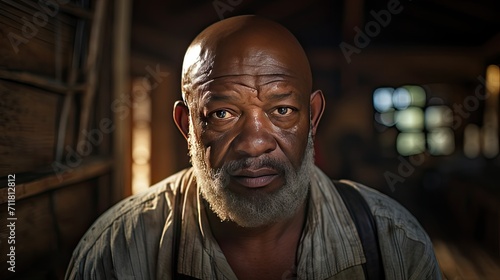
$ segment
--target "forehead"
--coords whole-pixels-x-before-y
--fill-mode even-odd
[[[262,24],[238,26],[234,24],[225,23],[214,26],[201,33],[192,43],[186,54],[183,66],[183,88],[184,92],[196,91],[199,86],[222,77],[243,75],[256,76],[265,76],[280,75],[295,80],[311,91],[311,74],[308,60],[301,46],[291,34],[286,29],[270,24]]]
[[[200,66],[196,71],[192,71],[192,80],[196,81],[192,86],[193,93],[203,93],[209,90],[240,89],[248,88],[252,90],[259,91],[264,88],[268,89],[272,87],[284,87],[293,88],[298,92],[308,92],[309,83],[307,80],[308,74],[297,64],[291,55],[285,52],[280,52],[272,48],[251,46],[236,48],[224,45],[214,50],[210,55],[200,56]]]
[[[274,75],[281,75],[298,78],[304,70],[292,53],[286,48],[273,45],[267,45],[262,42],[242,40],[237,43],[222,44],[215,49],[211,58],[205,62],[212,66],[211,72],[207,78],[214,78],[222,76],[237,75],[253,75],[257,76]]]
[[[285,75],[279,75],[274,74],[270,75],[231,75],[218,77],[210,80],[196,90],[198,97],[206,102],[212,100],[226,99],[229,97],[255,97],[262,100],[278,94],[282,94],[287,93],[297,98],[302,95],[306,95],[304,91],[300,86],[300,83],[297,78]]]

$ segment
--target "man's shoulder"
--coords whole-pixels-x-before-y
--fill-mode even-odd
[[[384,263],[389,264],[384,266],[387,274],[398,275],[396,279],[440,279],[440,271],[434,254],[432,242],[427,234],[416,218],[404,207],[395,200],[384,194],[372,188],[350,181],[343,181],[357,188],[361,194],[365,199],[370,208],[375,220],[377,227],[379,242]]]
[[[363,185],[363,184],[347,180],[342,181],[355,187],[361,194],[369,206],[375,219],[379,221],[384,220],[386,225],[403,230],[408,237],[418,241],[427,242],[428,238],[427,235],[418,221],[413,214],[410,213],[407,209],[394,199],[384,194],[373,188]]]
[[[415,237],[415,239],[427,239],[427,237],[421,226],[415,217],[404,207],[397,201],[373,188],[364,185],[360,183],[349,180],[340,180],[339,182],[349,185],[358,190],[367,203],[373,215],[376,220],[383,220],[386,225],[397,228],[404,229],[409,236]],[[318,181],[317,185],[321,191],[322,195],[326,200],[326,207],[332,207],[338,196],[338,192],[334,186],[336,181],[333,181],[317,167],[314,174],[314,178]]]
[[[178,172],[153,185],[146,190],[124,199],[113,206],[102,215],[99,219],[100,220],[111,222],[124,216],[135,215],[146,212],[150,209],[156,209],[159,203],[167,203],[169,206],[178,190],[182,185],[181,180],[182,182],[184,176],[192,170],[189,169],[185,169]]]
[[[131,196],[122,200],[110,208],[101,215],[88,230],[85,234],[77,249],[85,251],[91,248],[98,239],[109,237],[111,231],[115,232],[124,230],[135,231],[138,223],[142,223],[146,220],[155,222],[148,226],[148,231],[156,230],[153,228],[158,226],[157,230],[161,230],[162,225],[166,220],[172,207],[174,198],[179,188],[182,188],[183,178],[192,171],[189,169],[185,169],[155,184],[146,190]]]

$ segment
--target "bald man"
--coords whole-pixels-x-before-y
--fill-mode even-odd
[[[325,104],[322,92],[312,90],[311,70],[304,51],[293,35],[281,25],[255,16],[238,16],[215,23],[199,34],[190,45],[185,56],[182,73],[182,100],[174,105],[174,121],[188,142],[193,167],[175,174],[143,193],[123,201],[104,214],[88,231],[76,249],[66,275],[67,279],[363,279],[423,279],[440,279],[440,273],[429,238],[413,216],[393,200],[367,187],[351,182],[343,182],[359,193],[371,211],[376,226],[377,246],[382,275],[370,275],[366,262],[374,255],[363,247],[362,235],[334,183],[314,165],[313,141]]]

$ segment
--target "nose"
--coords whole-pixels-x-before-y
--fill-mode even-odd
[[[257,157],[263,154],[271,152],[276,149],[277,145],[276,139],[273,136],[272,129],[272,125],[266,115],[262,113],[255,113],[244,118],[243,120],[238,134],[233,141],[233,148],[238,155],[248,157]]]

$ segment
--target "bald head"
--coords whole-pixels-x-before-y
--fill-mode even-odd
[[[266,76],[278,75],[295,79],[300,83],[304,91],[310,93],[312,86],[311,72],[308,60],[303,49],[297,40],[286,28],[272,21],[255,16],[237,16],[220,21],[208,27],[195,38],[187,50],[184,60],[182,72],[182,83],[183,99],[188,101],[192,93],[197,91],[211,80],[222,77],[239,75]]]

